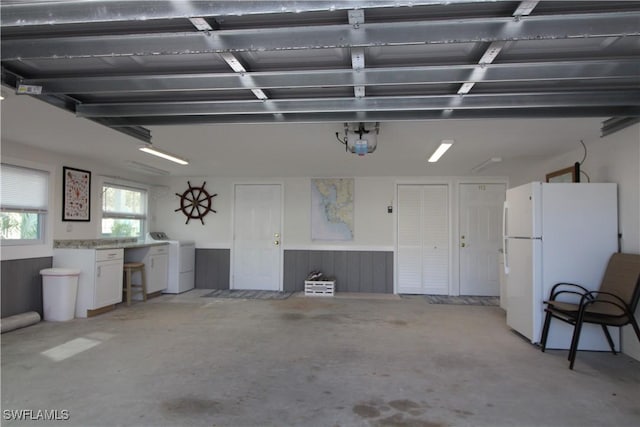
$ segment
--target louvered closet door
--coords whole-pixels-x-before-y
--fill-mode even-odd
[[[398,284],[398,292],[409,294],[449,294],[449,229],[448,206],[448,187],[444,185],[398,185],[398,222],[397,226],[398,244],[397,252]]]

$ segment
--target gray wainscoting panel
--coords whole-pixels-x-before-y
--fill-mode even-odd
[[[13,260],[6,260],[1,262],[1,315],[2,318],[30,311],[35,311],[43,315],[42,288],[42,279],[39,273],[41,269],[52,268],[52,257],[44,257],[40,258],[36,258]]]
[[[229,289],[230,261],[230,249],[202,249],[196,248],[195,271],[195,287],[201,289]]]
[[[284,291],[304,291],[304,281],[311,270],[318,270],[329,276],[336,277],[336,292],[393,293],[393,252],[367,251],[284,250]]]

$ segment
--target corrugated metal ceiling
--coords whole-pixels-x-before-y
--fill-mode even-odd
[[[24,85],[42,88],[38,98],[146,141],[151,137],[144,126],[167,124],[417,120],[450,118],[640,116],[640,2],[630,1],[361,1],[182,1],[3,1],[0,6],[2,39],[2,83],[13,88]],[[198,30],[189,18],[203,18],[210,29]]]

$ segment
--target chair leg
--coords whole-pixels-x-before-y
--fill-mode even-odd
[[[546,348],[546,344],[548,336],[548,330],[549,332],[551,318],[552,316],[550,311],[546,311],[546,315],[541,338],[541,352],[545,352]]]
[[[576,358],[580,335],[582,326],[583,315],[581,312],[575,324],[571,347],[569,355],[569,359],[570,363],[569,369],[573,370],[574,363]]]
[[[574,329],[570,346],[570,350],[567,356],[567,360],[571,361],[572,357],[572,353],[575,344],[576,350],[577,348],[576,340],[580,339],[578,338],[579,334],[577,336],[576,332],[577,324],[577,320],[576,322],[571,324],[574,326]]]
[[[630,322],[632,326],[639,341],[640,341],[640,328],[633,315],[633,313],[631,313],[630,316]]]
[[[611,336],[606,325],[601,325],[602,328],[607,339],[609,345],[611,349],[613,354],[616,355],[617,353]]]
[[[140,271],[141,273],[141,283],[142,295],[143,301],[146,301],[147,300],[147,296],[146,277],[145,269],[143,266]]]
[[[127,268],[126,273],[126,305],[130,307],[131,301],[131,283],[132,277],[131,270]]]

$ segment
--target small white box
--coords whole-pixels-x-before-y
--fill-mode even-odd
[[[323,281],[305,281],[305,296],[334,296],[335,288],[335,280],[327,280]]]

